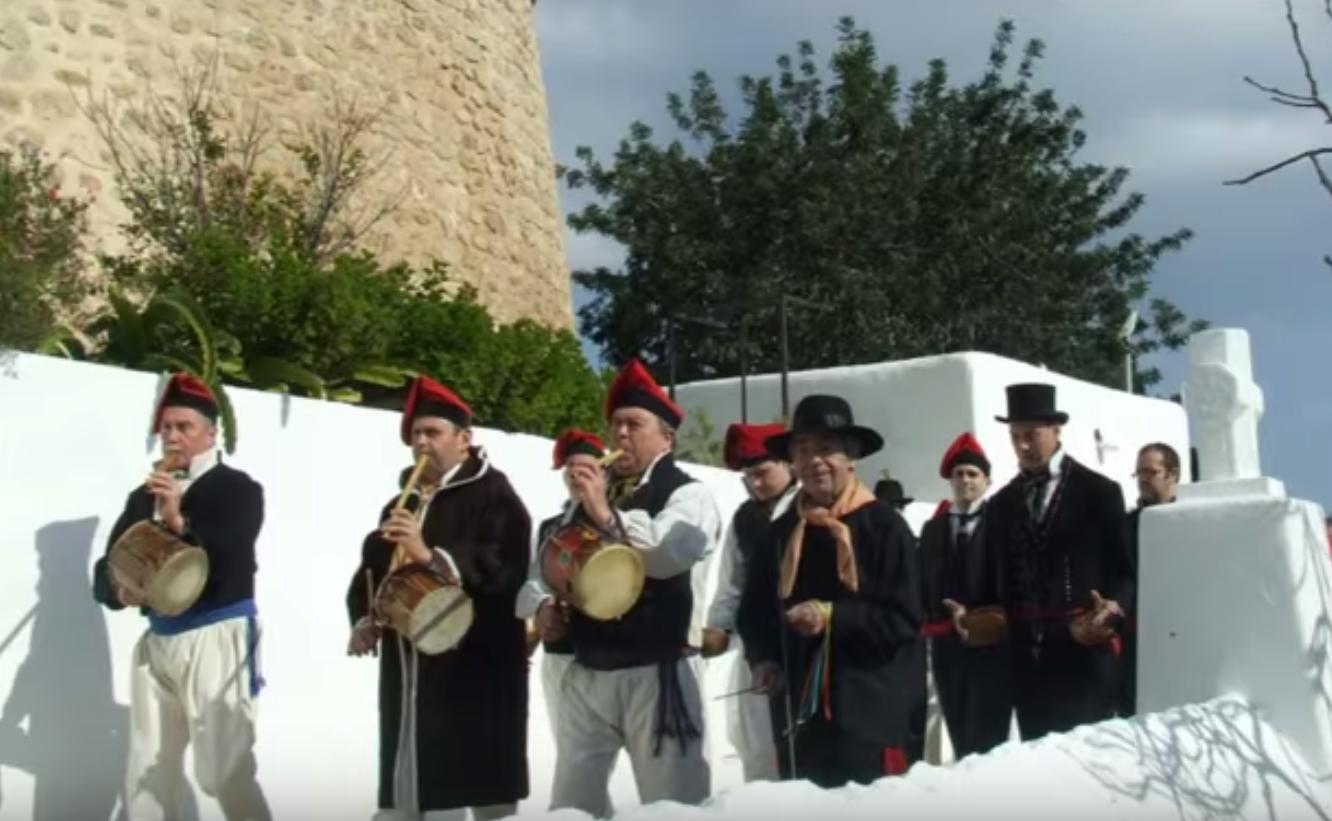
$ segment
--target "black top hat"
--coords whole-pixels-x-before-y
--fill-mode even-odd
[[[1056,409],[1055,402],[1055,386],[1041,383],[1023,383],[1010,385],[1006,387],[1008,412],[1006,416],[995,416],[996,420],[1002,423],[1033,422],[1061,425],[1065,424],[1069,418],[1068,414]]]
[[[811,395],[802,399],[796,406],[791,426],[787,431],[767,438],[764,443],[772,454],[783,461],[790,461],[790,445],[794,436],[802,434],[836,433],[846,435],[859,443],[861,457],[871,455],[883,447],[883,438],[872,429],[856,425],[849,403],[841,397],[828,395]]]
[[[891,504],[904,506],[914,501],[913,497],[905,496],[904,488],[899,481],[891,479],[882,479],[875,484],[874,494],[877,499]]]

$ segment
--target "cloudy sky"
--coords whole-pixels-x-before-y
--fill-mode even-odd
[[[1255,370],[1268,400],[1262,435],[1264,472],[1285,480],[1292,493],[1332,507],[1332,272],[1319,260],[1332,250],[1332,202],[1304,164],[1247,187],[1224,187],[1221,182],[1332,139],[1332,130],[1311,113],[1275,106],[1241,80],[1246,75],[1299,92],[1305,88],[1279,0],[930,0],[543,0],[535,8],[557,160],[572,163],[575,146],[589,145],[606,157],[635,118],[673,136],[663,108],[667,91],[686,91],[690,72],[704,68],[728,91],[741,73],[768,73],[776,55],[810,38],[824,57],[832,50],[836,18],[847,13],[874,33],[882,60],[896,63],[909,80],[921,75],[929,58],[945,58],[956,81],[970,81],[981,72],[995,26],[1002,17],[1015,20],[1020,40],[1038,36],[1048,47],[1039,80],[1086,113],[1087,160],[1131,168],[1130,186],[1148,197],[1133,229],[1152,237],[1187,225],[1197,238],[1157,268],[1155,291],[1216,326],[1247,328],[1252,336]],[[1314,55],[1326,87],[1332,90],[1332,25],[1320,0],[1295,0],[1308,39],[1319,43]],[[601,239],[568,234],[568,254],[572,267],[618,263],[618,249]],[[1182,353],[1159,359],[1172,393],[1186,374]]]

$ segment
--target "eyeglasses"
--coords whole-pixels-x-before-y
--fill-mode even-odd
[[[1131,474],[1131,478],[1138,479],[1150,479],[1166,475],[1170,472],[1166,469],[1154,468],[1148,469],[1140,469]]]

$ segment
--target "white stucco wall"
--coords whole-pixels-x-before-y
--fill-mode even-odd
[[[874,428],[885,437],[885,449],[858,465],[859,476],[872,485],[886,468],[917,501],[907,517],[916,527],[949,492],[937,472],[942,454],[957,435],[969,430],[978,436],[992,463],[995,483],[1005,482],[1017,472],[1016,460],[1008,440],[1007,427],[993,418],[1006,412],[1005,385],[1021,382],[1047,382],[1056,385],[1058,406],[1072,417],[1062,433],[1069,454],[1120,484],[1131,507],[1137,495],[1132,475],[1138,448],[1151,441],[1163,441],[1175,447],[1187,464],[1189,440],[1186,413],[1177,403],[1133,395],[1072,378],[1025,363],[985,353],[957,353],[902,361],[797,372],[788,375],[791,412],[803,396],[819,393],[842,395],[850,402],[858,423]],[[678,385],[677,400],[687,411],[703,411],[720,439],[729,423],[740,419],[740,379],[726,379]],[[780,374],[761,374],[747,379],[749,421],[766,422],[780,418]]]
[[[160,380],[153,375],[36,356],[5,354],[0,366],[0,696],[5,699],[0,728],[0,819],[107,819],[116,803],[124,760],[130,652],[144,625],[136,612],[106,612],[90,599],[89,572],[128,493],[146,475],[154,445],[146,431]],[[364,819],[373,811],[377,777],[376,660],[346,657],[345,589],[359,560],[360,542],[396,489],[398,472],[412,460],[399,439],[396,413],[233,389],[240,435],[238,451],[227,461],[262,481],[266,496],[266,519],[258,547],[257,596],[264,626],[263,671],[269,683],[261,698],[258,753],[261,780],[278,818]],[[478,439],[516,488],[536,521],[557,511],[565,491],[550,464],[551,443],[546,439],[479,429]],[[529,717],[529,756],[533,794],[523,809],[547,807],[555,757],[539,681],[540,652],[534,657]],[[724,703],[708,699],[716,785],[739,782],[739,766],[724,744]],[[724,470],[688,468],[711,487],[725,518],[744,497],[740,483]],[[612,797],[621,808],[637,803],[626,759],[616,770]],[[712,662],[707,676],[712,695],[724,692],[731,655]],[[219,818],[215,803],[200,796],[201,818]]]

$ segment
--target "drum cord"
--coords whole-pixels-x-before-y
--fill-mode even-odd
[[[666,736],[678,739],[682,757],[687,753],[689,743],[692,739],[701,738],[701,732],[689,713],[680,679],[680,659],[658,662],[658,681],[659,689],[656,707],[653,748],[654,757],[659,756]]]

